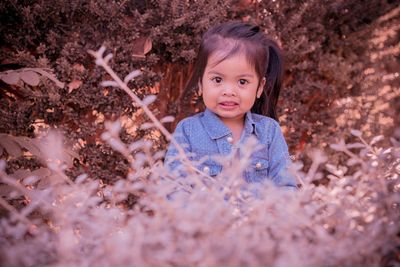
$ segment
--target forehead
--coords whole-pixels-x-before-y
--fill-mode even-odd
[[[242,73],[251,74],[255,73],[255,67],[244,52],[245,51],[238,51],[234,53],[229,54],[227,50],[218,50],[211,54],[208,59],[205,71],[207,72],[214,71],[221,73],[234,74],[240,74]]]

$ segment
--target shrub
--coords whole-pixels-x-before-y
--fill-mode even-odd
[[[383,137],[377,137],[366,143],[359,131],[353,130],[352,134],[361,141],[347,145],[342,139],[338,144],[331,145],[332,149],[344,153],[348,159],[345,165],[335,165],[327,162],[328,158],[318,149],[310,153],[312,164],[306,173],[299,161],[291,169],[302,184],[301,189],[295,192],[277,188],[271,184],[246,184],[239,174],[245,166],[246,158],[239,164],[226,164],[222,173],[217,177],[213,178],[196,171],[189,162],[186,169],[190,175],[183,178],[165,168],[160,158],[161,153],[151,154],[149,142],[144,140],[127,145],[120,139],[121,121],[105,122],[106,131],[101,136],[114,149],[126,157],[131,169],[128,176],[111,185],[105,185],[83,173],[72,182],[64,173],[70,156],[64,148],[61,135],[51,131],[37,141],[37,149],[41,151],[51,177],[45,181],[42,174],[15,179],[5,173],[5,161],[1,160],[1,179],[8,191],[1,203],[8,211],[0,221],[3,262],[10,266],[50,265],[55,266],[124,266],[128,265],[151,266],[376,266],[383,262],[389,266],[397,260],[393,257],[398,239],[395,238],[399,231],[399,198],[400,149],[398,141],[392,140],[393,146],[386,149],[378,146]],[[164,133],[165,129],[147,107],[152,97],[141,100],[115,74],[102,59],[104,48],[94,54],[99,65],[103,66],[118,83],[109,81],[102,84],[120,87],[128,92],[137,105],[147,113],[155,127]],[[316,186],[311,182],[323,175],[319,170],[320,164],[329,174],[329,186]],[[131,194],[140,197],[130,209],[126,204]],[[242,149],[250,156],[255,144],[250,141]],[[16,208],[8,204],[14,201],[25,203],[22,207]],[[228,157],[223,162],[233,160]]]

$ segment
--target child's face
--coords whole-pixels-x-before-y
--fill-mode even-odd
[[[218,63],[222,54],[214,53],[209,58],[199,88],[203,96],[204,103],[207,108],[219,116],[223,122],[243,121],[245,113],[251,109],[257,97],[260,97],[265,83],[265,78],[260,80],[253,66],[249,64],[244,54],[238,53]]]

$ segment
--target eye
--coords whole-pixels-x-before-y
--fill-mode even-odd
[[[240,79],[239,82],[240,85],[245,85],[249,83],[249,81],[245,79]]]
[[[211,80],[215,83],[219,84],[220,83],[222,82],[222,78],[220,77],[213,77]]]

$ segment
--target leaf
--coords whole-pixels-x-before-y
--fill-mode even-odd
[[[79,154],[71,149],[69,148],[65,148],[66,156],[64,159],[64,160],[68,167],[72,167],[73,165],[73,159],[75,158],[79,158]]]
[[[47,168],[39,168],[39,169],[32,171],[31,174],[32,175],[38,176],[39,178],[46,177],[50,175],[51,175],[51,171]]]
[[[142,74],[143,73],[139,70],[135,70],[131,72],[124,78],[124,83],[128,83],[128,82]]]
[[[37,189],[42,190],[48,188],[51,184],[51,178],[49,177],[44,177],[42,178],[41,178],[37,186]]]
[[[140,129],[145,130],[149,129],[155,126],[154,123],[147,122],[149,123],[143,123],[140,127]]]
[[[107,54],[104,58],[104,60],[106,64],[112,59],[113,55],[114,54],[111,53]]]
[[[370,145],[373,145],[378,142],[384,139],[384,136],[383,135],[379,135],[377,136],[376,136],[371,140]]]
[[[31,175],[33,176],[29,176],[23,180],[23,184],[26,185],[32,185],[37,182],[40,178],[37,176]]]
[[[58,80],[54,74],[48,72],[41,68],[32,68],[27,70],[31,70],[41,74],[41,75],[46,77],[52,81],[60,88],[64,88],[65,85],[66,84]]]
[[[31,176],[37,176],[38,178],[42,178],[51,175],[51,171],[47,168],[43,168],[43,167],[36,170],[32,171],[31,171],[28,169],[20,169],[9,175],[19,180],[22,179],[24,179]]]
[[[347,160],[347,165],[350,166],[354,166],[356,164],[360,163],[360,160],[357,158],[351,158]]]
[[[152,42],[150,38],[146,38],[144,45],[143,52],[143,54],[147,54],[152,48]]]
[[[172,116],[167,116],[163,117],[160,121],[162,123],[167,123],[172,122],[176,119]]]
[[[99,84],[103,87],[119,87],[118,83],[115,81],[103,81]]]
[[[54,186],[59,184],[63,182],[60,178],[58,174],[53,174],[53,175],[42,177],[39,182],[37,186],[38,189],[40,190],[48,188],[50,186]]]
[[[356,136],[357,137],[361,137],[362,135],[361,131],[353,129],[350,130],[350,131],[352,135]]]
[[[26,149],[34,155],[40,158],[42,158],[43,155],[38,146],[37,141],[38,140],[30,138],[24,137],[15,137],[14,140],[22,147]]]
[[[139,141],[134,142],[129,145],[129,151],[132,152],[142,147],[143,147],[144,143],[143,140],[139,140]]]
[[[134,39],[133,46],[133,55],[134,57],[145,58],[145,54],[146,54],[151,51],[152,47],[152,41],[150,38],[146,37],[142,37],[135,40]]]
[[[331,144],[329,145],[331,149],[332,148],[333,150],[340,151],[345,151],[346,149],[346,145],[344,140],[342,138],[341,140],[340,138],[339,143],[335,144]]]
[[[80,184],[85,181],[88,177],[89,176],[85,173],[84,173],[80,175],[75,179],[75,183],[77,184]]]
[[[28,70],[30,71],[22,71],[20,74],[20,78],[27,84],[31,86],[37,86],[39,84],[40,80],[39,76],[36,72],[32,71]]]
[[[16,179],[21,180],[19,179],[24,179],[32,175],[30,170],[26,169],[19,169],[14,172],[15,173],[10,174],[10,176]]]
[[[70,93],[74,90],[79,88],[82,84],[82,81],[80,80],[74,80],[68,84],[68,93]]]
[[[11,136],[4,134],[0,134],[0,144],[7,152],[9,154],[14,157],[18,157],[22,155],[22,151],[20,146],[13,140],[15,138]]]
[[[156,100],[157,97],[154,95],[149,95],[145,97],[142,101],[143,105],[148,105],[152,103]]]
[[[12,85],[16,85],[18,82],[20,78],[20,76],[18,72],[12,71],[8,71],[10,72],[2,73],[0,77],[5,83]]]

